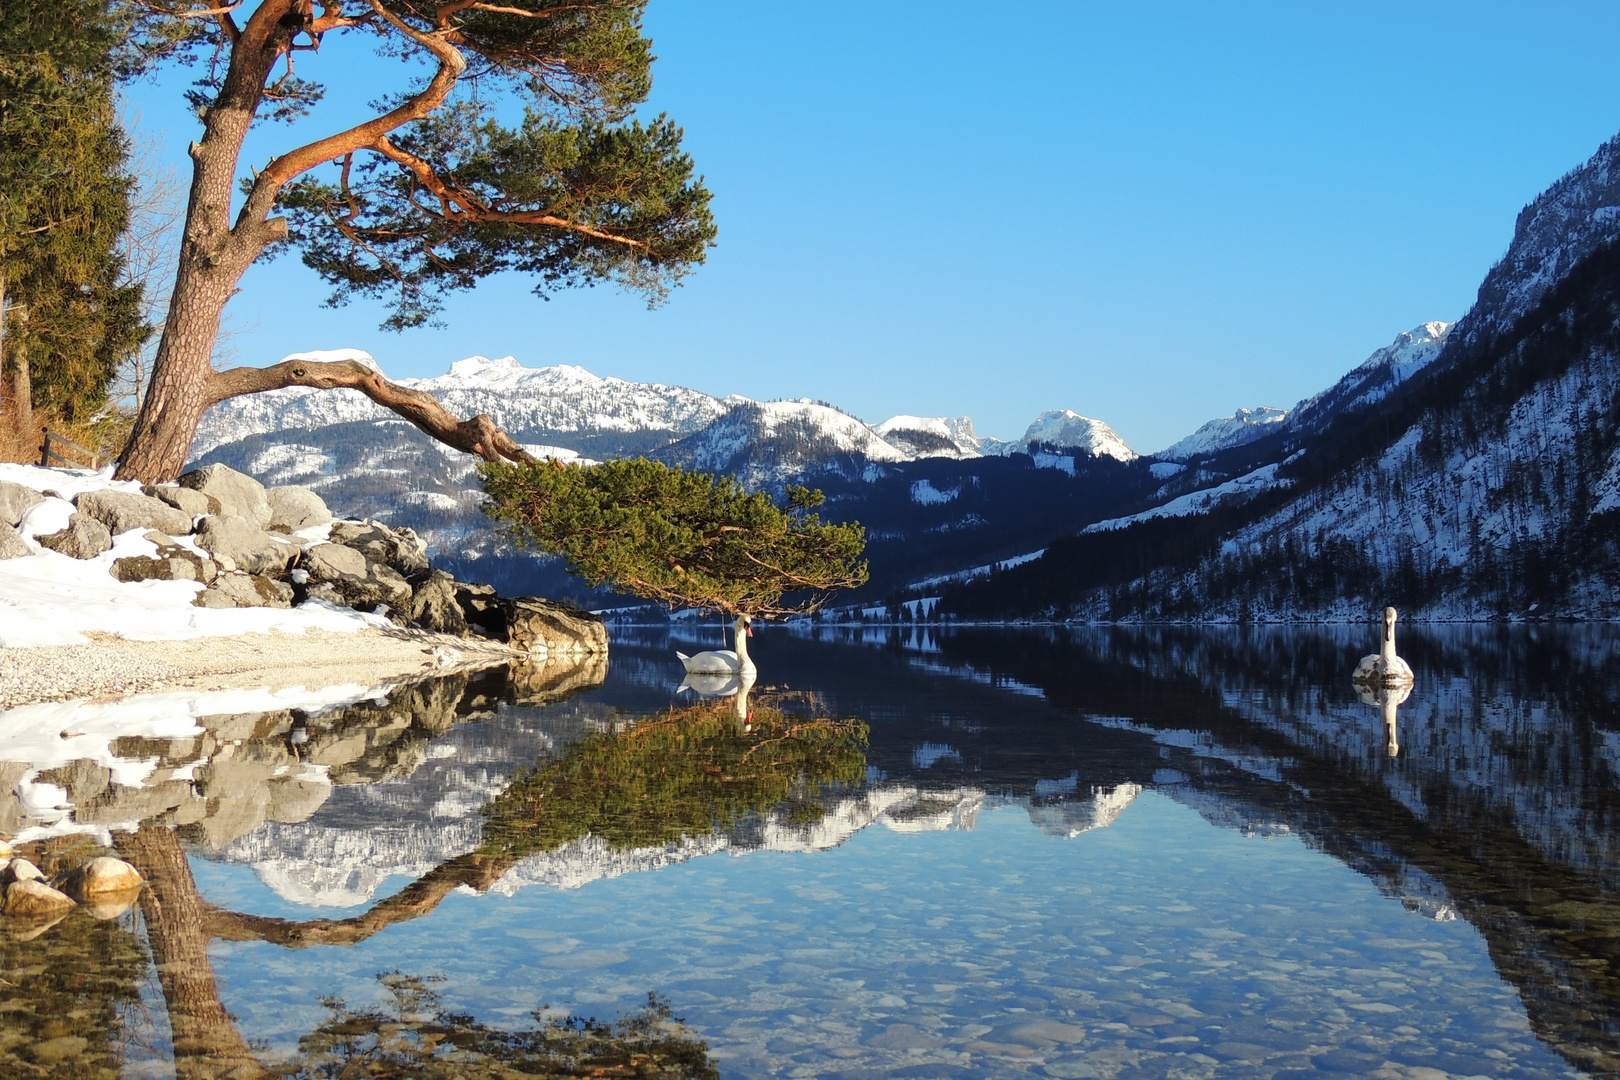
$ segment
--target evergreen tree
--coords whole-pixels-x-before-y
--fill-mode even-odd
[[[821,492],[790,486],[783,508],[764,493],[746,493],[733,478],[686,471],[646,459],[617,460],[589,467],[549,460],[527,464],[486,463],[480,467],[488,502],[484,508],[518,544],[566,557],[570,571],[581,574],[592,587],[604,584],[674,607],[695,607],[735,614],[774,615],[819,610],[836,590],[864,585],[869,573],[860,558],[866,535],[859,524],[827,524],[811,511],[823,501]],[[790,593],[804,597],[795,603],[782,601]]]
[[[149,331],[140,318],[141,286],[127,281],[118,242],[128,220],[132,180],[125,170],[127,147],[115,113],[115,88],[124,33],[104,0],[70,0],[45,5],[23,0],[0,0],[0,15],[9,31],[0,42],[0,290],[8,315],[0,324],[11,422],[18,435],[32,438],[34,407],[68,420],[84,419],[105,401],[108,384],[122,361],[138,347]]]

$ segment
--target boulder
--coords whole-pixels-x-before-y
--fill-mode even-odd
[[[139,889],[144,879],[131,864],[110,856],[100,856],[67,873],[59,884],[61,891],[80,904],[99,895],[126,893]]]
[[[500,641],[506,641],[509,610],[492,586],[458,581],[455,586],[456,599],[470,628],[483,636]]]
[[[0,559],[10,559],[30,555],[31,551],[13,526],[0,520]]]
[[[109,550],[112,545],[112,537],[107,527],[99,521],[85,513],[75,512],[69,518],[67,529],[44,535],[36,535],[35,539],[42,546],[77,559],[91,559]]]
[[[57,915],[74,906],[75,902],[65,894],[36,879],[14,881],[5,888],[4,913],[9,918],[36,919]]]
[[[201,492],[173,484],[144,485],[143,494],[157,499],[193,518],[209,514],[219,514],[224,510],[220,501]]]
[[[258,607],[291,608],[295,596],[293,588],[287,584],[262,574],[238,573],[221,573],[210,586],[193,599],[194,606],[213,608]]]
[[[24,858],[15,858],[10,860],[4,870],[0,872],[0,885],[8,885],[18,881],[43,880],[45,876],[34,863]]]
[[[393,529],[380,523],[367,521],[362,523],[341,522],[333,526],[330,535],[332,541],[355,549],[363,553],[369,561],[384,564],[406,576],[424,573],[430,568],[425,545],[413,530],[407,528]]]
[[[385,565],[372,563],[367,566],[365,576],[338,574],[309,586],[308,596],[338,605],[372,612],[381,604],[402,615],[409,612],[412,595],[411,585],[400,575]]]
[[[329,543],[313,545],[302,550],[298,560],[298,568],[307,571],[310,581],[322,583],[336,580],[346,576],[362,578],[366,577],[368,564],[364,554],[357,550],[343,545]]]
[[[165,580],[212,582],[218,574],[218,568],[213,561],[177,544],[169,537],[156,531],[150,531],[144,537],[158,546],[156,556],[129,556],[114,561],[109,573],[120,581]]]
[[[32,506],[44,500],[44,495],[26,486],[7,481],[0,481],[0,524],[14,527],[20,523],[23,513]]]
[[[322,499],[309,489],[295,486],[283,486],[266,489],[266,498],[271,510],[270,528],[275,531],[293,532],[307,527],[324,524],[332,520],[332,515]]]
[[[299,548],[275,539],[252,522],[240,516],[209,515],[200,521],[196,535],[196,543],[223,563],[223,559],[229,558],[234,567],[252,573],[281,573],[298,556]]]
[[[191,531],[193,517],[159,500],[145,495],[107,489],[83,492],[75,502],[77,509],[101,522],[115,535],[135,529],[156,529],[168,534],[183,535]]]
[[[409,607],[410,621],[425,629],[463,636],[468,634],[468,625],[456,597],[456,583],[449,573],[433,569],[414,584]]]
[[[559,656],[606,653],[609,649],[604,620],[572,605],[539,597],[525,597],[509,600],[507,643],[513,647],[537,656]]]
[[[220,515],[246,518],[261,529],[271,523],[271,511],[264,486],[252,478],[220,464],[212,464],[182,475],[177,480],[178,485],[216,499],[220,504]]]

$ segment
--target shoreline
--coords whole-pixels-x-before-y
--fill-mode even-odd
[[[313,630],[300,634],[276,632],[141,642],[102,634],[83,644],[0,648],[0,712],[24,705],[82,699],[101,701],[155,691],[209,691],[257,687],[374,685],[508,663],[521,657],[506,645],[489,640],[394,628],[341,632]]]

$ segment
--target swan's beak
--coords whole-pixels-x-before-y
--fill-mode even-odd
[[[745,627],[745,632],[747,637],[753,637],[754,635],[751,625],[750,624]]]

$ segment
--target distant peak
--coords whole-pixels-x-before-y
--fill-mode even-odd
[[[513,355],[497,359],[492,359],[481,356],[473,356],[455,362],[450,366],[449,375],[462,379],[471,379],[483,375],[519,372],[525,370]]]

